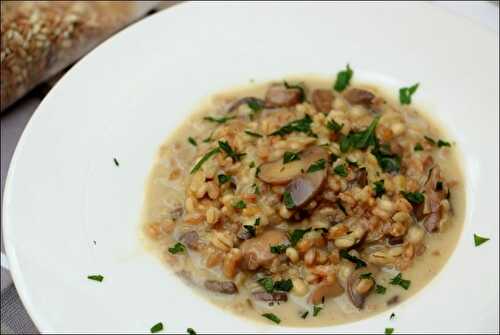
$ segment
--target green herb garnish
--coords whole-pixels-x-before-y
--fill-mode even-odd
[[[303,87],[297,84],[295,85],[291,85],[284,81],[284,86],[288,89],[297,89],[301,92],[300,93],[299,101],[302,102],[305,100],[306,94],[305,96],[305,91]]]
[[[418,192],[407,192],[401,191],[400,193],[410,202],[417,205],[423,203],[425,199],[425,197],[422,193]]]
[[[424,136],[424,139],[429,143],[434,146],[436,145],[436,141],[430,137],[426,136]]]
[[[406,280],[402,278],[402,273],[399,273],[396,277],[392,278],[390,282],[391,285],[395,285],[400,286],[406,290],[410,287],[411,282],[410,280]]]
[[[335,174],[336,174],[342,177],[346,177],[348,176],[348,172],[345,165],[343,164],[339,164],[341,165],[337,165],[334,169]]]
[[[155,333],[159,332],[163,330],[163,324],[160,322],[151,327],[150,331],[151,333]]]
[[[313,317],[316,317],[323,308],[319,306],[314,305],[313,308]]]
[[[329,162],[333,164],[339,157],[336,154],[332,153],[329,156]]]
[[[385,335],[389,335],[393,334],[394,330],[394,328],[385,328]]]
[[[365,149],[371,145],[376,146],[376,141],[375,130],[378,123],[380,119],[380,116],[376,116],[373,120],[368,127],[368,128],[363,131],[357,132],[349,132],[349,134],[343,137],[340,142],[340,149],[343,153],[347,152],[351,149]]]
[[[390,319],[391,320],[395,318],[395,313],[391,313],[389,320]]]
[[[247,130],[243,131],[248,135],[254,137],[259,138],[263,137],[263,135]]]
[[[235,119],[235,116],[227,117],[220,117],[220,118],[208,116],[203,118],[204,120],[220,124],[222,124],[230,120]]]
[[[195,330],[191,328],[187,328],[187,330],[186,330],[189,335],[197,335],[196,331]]]
[[[100,282],[102,282],[104,278],[102,275],[90,275],[86,277],[88,278],[88,279]]]
[[[401,161],[401,157],[396,154],[391,153],[388,145],[380,145],[379,146],[377,142],[375,147],[371,152],[376,158],[379,165],[384,172],[399,172],[400,168]]]
[[[337,92],[341,92],[342,91],[348,86],[351,79],[353,75],[353,71],[352,70],[349,66],[349,64],[346,65],[346,70],[341,71],[337,73],[337,77],[335,83],[333,87]]]
[[[255,162],[253,161],[249,164],[249,168],[254,168],[255,166]]]
[[[275,314],[271,313],[265,313],[263,314],[262,315],[262,316],[276,323],[277,324],[279,324],[281,321]]]
[[[270,249],[271,253],[278,254],[280,254],[285,253],[286,249],[290,246],[283,244],[279,245],[270,246]]]
[[[192,137],[188,137],[188,142],[194,146],[197,146],[197,144],[196,140]]]
[[[283,160],[283,164],[286,164],[293,161],[300,160],[300,158],[299,153],[291,152],[287,151],[284,153]]]
[[[399,99],[401,104],[403,105],[407,105],[411,104],[411,100],[412,96],[416,91],[419,86],[419,83],[416,84],[410,87],[406,87],[400,88],[399,93]]]
[[[298,241],[302,239],[305,234],[311,230],[311,228],[307,228],[309,229],[295,229],[290,235],[289,239],[292,246],[295,246],[298,242]]]
[[[276,281],[273,286],[274,290],[288,292],[293,288],[293,284],[291,279],[288,279],[284,280]]]
[[[381,180],[374,182],[374,186],[375,196],[378,197],[379,197],[385,193],[384,180]]]
[[[336,122],[336,121],[332,119],[333,120],[328,120],[326,126],[327,128],[335,133],[339,132],[342,128],[344,124],[340,124]]]
[[[381,285],[376,285],[375,290],[375,291],[377,294],[381,294],[382,295],[386,293],[386,287],[385,287]]]
[[[184,245],[182,243],[178,242],[172,247],[168,248],[168,251],[172,254],[176,254],[180,252],[184,252],[186,249]]]
[[[279,129],[270,134],[270,136],[276,136],[278,135],[283,137],[284,136],[293,132],[302,132],[307,134],[310,136],[315,136],[311,129],[312,119],[308,114],[304,118],[292,121]]]
[[[221,185],[225,183],[230,181],[231,180],[231,176],[229,176],[224,174],[220,174],[217,176],[219,184]]]
[[[442,181],[438,181],[436,184],[435,189],[437,191],[442,191],[443,189],[443,183]]]
[[[360,278],[363,279],[371,279],[372,277],[372,273],[370,272],[366,273],[364,273],[360,275]]]
[[[283,200],[285,205],[287,209],[293,209],[295,206],[295,204],[292,198],[290,193],[287,191],[286,190],[283,194]]]
[[[325,169],[325,165],[326,163],[325,159],[319,159],[319,160],[310,165],[307,171],[307,173],[311,173]]]
[[[113,158],[113,159],[115,166],[117,166],[118,168],[119,164],[119,163],[117,159],[115,158]]]
[[[423,145],[422,147],[421,143],[417,143],[414,148],[414,151],[422,151],[423,149]]]
[[[302,319],[306,319],[309,313],[309,311],[305,311],[301,316]]]
[[[474,234],[474,243],[476,247],[479,246],[484,243],[490,240],[490,238],[482,237],[476,234]]]
[[[238,153],[232,149],[232,148],[227,141],[218,141],[219,147],[220,149],[224,151],[227,155],[228,156],[232,158],[233,162],[242,160],[241,159],[241,157],[245,156],[247,154],[242,153]]]
[[[266,292],[271,293],[274,291],[274,284],[272,278],[268,277],[264,277],[257,280],[257,283],[262,287],[263,287]]]
[[[251,237],[255,237],[256,235],[256,230],[255,226],[251,225],[243,225],[243,226],[247,232],[248,232]]]
[[[449,142],[439,139],[437,143],[437,146],[441,148],[442,147],[451,147],[451,144]]]
[[[246,208],[246,204],[243,200],[239,200],[239,201],[233,204],[233,207],[238,209],[242,209]]]
[[[356,269],[364,267],[366,267],[366,262],[355,256],[350,255],[347,250],[344,249],[340,251],[340,256],[350,261],[355,264],[356,264]]]
[[[264,108],[264,104],[261,100],[252,98],[248,100],[247,101],[247,105],[252,111],[252,113],[250,115],[250,119],[253,119],[257,113],[258,113]]]
[[[192,174],[198,171],[205,162],[210,158],[220,152],[220,149],[218,148],[214,148],[203,156],[195,165],[192,169],[190,173]]]

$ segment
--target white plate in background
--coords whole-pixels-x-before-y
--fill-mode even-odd
[[[499,95],[498,35],[426,3],[323,3],[295,3],[186,3],[157,14],[132,26],[104,43],[72,68],[43,101],[24,132],[13,157],[5,191],[3,218],[5,245],[16,286],[29,314],[42,332],[78,333],[119,332],[147,332],[154,323],[163,321],[166,332],[184,332],[188,326],[200,332],[267,332],[382,333],[387,326],[399,332],[498,332],[499,293],[498,248]],[[355,78],[371,78],[393,88],[418,82],[422,83],[414,101],[426,105],[447,128],[463,154],[467,196],[466,222],[458,247],[441,273],[417,295],[394,308],[398,320],[389,321],[387,313],[357,322],[334,327],[299,329],[256,323],[227,313],[194,294],[151,255],[144,251],[138,239],[138,228],[145,180],[159,144],[187,115],[202,97],[254,78],[258,81],[280,78],[286,75],[312,73],[334,76],[348,61],[355,72]],[[479,248],[474,247],[471,236],[476,232],[493,239]],[[87,280],[86,275],[101,272],[106,278],[101,284]],[[114,156],[121,162],[118,168],[113,163]]]

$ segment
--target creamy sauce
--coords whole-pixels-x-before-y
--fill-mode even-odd
[[[455,248],[463,226],[465,207],[464,184],[457,151],[453,144],[451,150],[437,150],[434,159],[440,166],[447,179],[458,181],[451,190],[451,202],[453,216],[440,233],[426,234],[425,252],[416,258],[411,266],[403,272],[404,279],[412,280],[408,291],[389,283],[391,278],[398,274],[398,270],[384,270],[377,278],[377,283],[387,288],[385,295],[373,293],[368,296],[363,310],[359,310],[351,304],[346,294],[327,300],[319,314],[313,318],[312,305],[307,303],[306,298],[289,294],[288,302],[270,305],[269,303],[250,301],[242,288],[238,295],[225,295],[206,291],[195,278],[216,277],[220,271],[216,269],[205,269],[197,253],[188,250],[189,257],[172,257],[167,251],[180,235],[176,229],[172,235],[164,236],[159,242],[146,239],[147,247],[168,263],[177,272],[187,269],[193,272],[192,281],[186,280],[195,290],[218,306],[242,316],[252,318],[260,322],[270,322],[261,316],[264,313],[273,313],[279,316],[282,325],[302,327],[334,325],[359,320],[384,311],[394,306],[386,303],[391,300],[405,301],[424,287],[439,273]],[[185,192],[195,158],[195,148],[186,141],[189,135],[199,143],[209,136],[214,127],[212,123],[200,121],[203,116],[214,115],[214,110],[226,97],[258,96],[263,97],[268,86],[259,84],[236,89],[216,96],[205,102],[163,143],[159,151],[157,160],[148,179],[145,195],[143,223],[144,227],[153,222],[159,222],[169,218],[170,212],[185,203]],[[309,88],[331,88],[331,80],[315,78],[302,78]],[[416,121],[422,118],[431,125],[430,132],[446,139],[446,134],[425,114],[418,111]],[[310,312],[305,320],[301,317],[306,311]],[[243,282],[247,278],[236,278]],[[382,92],[381,90],[371,87],[375,91]]]

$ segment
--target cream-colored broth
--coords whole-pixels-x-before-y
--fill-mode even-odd
[[[406,300],[421,289],[441,270],[454,249],[459,237],[464,219],[465,205],[464,183],[455,146],[450,149],[435,152],[434,158],[448,179],[457,181],[451,192],[451,203],[453,211],[453,217],[439,233],[426,234],[425,252],[416,258],[411,266],[403,272],[403,277],[412,281],[409,290],[390,284],[390,279],[397,274],[398,270],[384,270],[377,277],[377,283],[387,288],[385,295],[372,293],[368,297],[363,310],[359,310],[351,304],[346,294],[327,300],[319,314],[313,318],[312,305],[307,303],[306,296],[300,297],[290,293],[288,302],[270,305],[264,302],[256,302],[249,299],[250,288],[241,284],[238,295],[225,295],[206,291],[203,287],[203,279],[224,279],[217,267],[209,270],[205,268],[196,252],[188,250],[186,255],[171,256],[167,251],[185,229],[177,225],[171,234],[164,234],[160,240],[147,240],[147,247],[152,250],[169,264],[175,272],[191,271],[191,278],[185,281],[200,293],[218,306],[261,322],[270,322],[261,316],[264,313],[273,313],[279,316],[283,325],[302,327],[331,325],[359,320],[392,308],[387,302],[397,296],[398,302]],[[214,115],[221,101],[231,97],[254,96],[263,97],[268,85],[253,85],[233,90],[216,96],[202,104],[162,145],[159,151],[157,160],[148,179],[145,195],[143,224],[145,229],[151,224],[169,218],[171,210],[184,206],[185,198],[185,190],[191,177],[189,172],[194,164],[196,151],[187,140],[188,136],[194,137],[199,144],[209,136],[214,128],[213,124],[201,121],[203,116]],[[431,133],[446,139],[446,134],[427,116],[419,112],[408,111],[406,118],[416,122],[429,122]],[[331,80],[316,78],[301,78],[308,88],[331,88]],[[246,277],[240,276],[234,281],[243,283]],[[379,89],[369,86],[373,91],[384,92]],[[300,317],[309,310],[307,318]],[[180,174],[176,179],[174,174]]]

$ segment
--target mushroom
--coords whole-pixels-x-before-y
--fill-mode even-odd
[[[313,106],[315,107],[318,112],[323,113],[328,113],[332,110],[333,95],[332,91],[328,89],[317,89],[312,92],[312,93],[311,97]]]
[[[246,240],[239,246],[242,252],[242,260],[241,264],[242,268],[249,270],[255,270],[262,266],[265,267],[269,266],[273,260],[278,256],[270,251],[271,246],[289,243],[287,236],[284,231],[274,230],[267,230],[260,235],[254,238]]]
[[[267,108],[290,107],[299,103],[303,100],[303,92],[301,89],[293,87],[287,87],[281,84],[274,84],[269,87],[266,93],[265,102],[265,107]]]
[[[372,266],[367,267],[363,267],[353,271],[347,281],[347,291],[349,298],[355,307],[361,310],[364,306],[366,297],[368,296],[375,286],[375,282],[372,276],[378,272],[376,268]],[[362,274],[372,273],[369,277],[365,278],[361,278]]]
[[[325,148],[318,146],[312,146],[300,152],[299,155],[300,159],[284,164],[282,158],[276,160],[271,162],[265,163],[260,166],[259,179],[267,183],[274,184],[283,184],[287,183],[296,177],[306,172],[310,165],[322,159],[326,162],[328,161],[328,153]]]
[[[288,299],[287,293],[281,292],[275,292],[271,293],[260,291],[258,292],[253,292],[252,295],[255,300],[258,300],[268,302],[286,302]]]
[[[326,179],[326,169],[325,169],[311,173],[308,173],[297,177],[292,180],[287,186],[285,191],[289,192],[292,200],[295,207],[301,207],[307,204],[319,191],[321,187]]]
[[[206,280],[204,284],[205,288],[211,291],[212,291],[225,294],[234,294],[238,292],[237,286],[233,282],[229,281],[207,280]]]
[[[188,248],[196,250],[198,249],[199,245],[198,246],[199,240],[199,236],[197,232],[193,230],[185,233],[180,236],[179,240],[189,247]]]
[[[308,302],[315,305],[322,303],[324,299],[332,297],[337,297],[344,293],[344,289],[339,284],[336,278],[333,282],[324,283],[320,285],[313,290],[308,299]]]
[[[227,110],[228,114],[238,109],[241,105],[246,104],[252,104],[260,107],[263,108],[265,104],[264,100],[254,97],[244,97],[238,100],[237,100],[231,104]]]
[[[346,100],[350,103],[354,105],[363,105],[366,107],[370,107],[371,104],[375,97],[375,95],[371,92],[367,90],[356,88],[350,88],[350,89],[346,91],[343,95]]]

